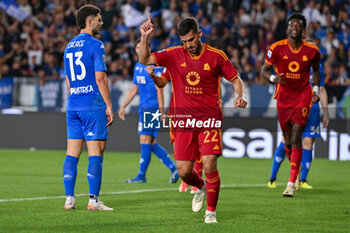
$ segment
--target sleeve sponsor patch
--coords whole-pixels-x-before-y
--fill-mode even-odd
[[[272,55],[272,51],[270,49],[267,54],[267,55],[270,59]]]

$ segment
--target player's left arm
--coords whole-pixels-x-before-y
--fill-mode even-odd
[[[164,112],[164,98],[163,89],[161,88],[157,88],[159,87],[155,86],[157,91],[157,97],[158,101],[159,109],[163,116]]]
[[[95,71],[96,82],[99,89],[101,95],[107,107],[106,110],[107,119],[108,121],[107,126],[109,126],[113,123],[114,117],[112,106],[111,98],[110,97],[109,86],[107,77],[106,72],[101,71],[97,71],[96,73]]]
[[[312,65],[313,71],[312,77],[314,86],[313,87],[313,96],[312,101],[314,104],[318,102],[320,99],[319,95],[320,93],[320,63],[318,62]]]
[[[232,83],[234,88],[238,96],[237,97],[234,101],[234,108],[240,107],[241,108],[245,108],[247,105],[246,96],[245,98],[244,89],[244,85],[242,80],[239,75],[232,81]]]
[[[168,83],[168,80],[160,77],[158,76],[154,73],[155,69],[154,66],[148,66],[147,65],[146,70],[148,73],[152,78],[157,87],[162,88]]]
[[[70,85],[69,80],[67,74],[66,77],[66,85],[69,92],[70,94]]]

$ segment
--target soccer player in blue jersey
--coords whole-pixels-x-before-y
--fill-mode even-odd
[[[156,87],[151,76],[161,76],[163,68],[143,65],[138,62],[137,63],[134,68],[133,81],[133,85],[126,98],[119,112],[119,117],[123,120],[125,120],[125,108],[139,92],[140,97],[138,135],[140,135],[141,155],[139,166],[139,171],[137,176],[124,182],[129,183],[146,183],[146,172],[150,162],[152,152],[169,168],[171,175],[169,183],[176,183],[179,177],[176,166],[170,158],[166,150],[157,143],[156,139],[159,129],[154,129],[144,128],[144,112],[154,112],[159,109],[162,111],[164,106],[163,91],[161,88]],[[138,40],[135,45],[135,50],[137,54],[139,54],[140,40]]]
[[[307,183],[307,176],[309,172],[312,160],[312,155],[313,145],[316,137],[320,137],[320,112],[319,103],[315,103],[311,109],[308,120],[302,135],[302,144],[303,148],[301,166],[302,168],[300,174],[300,187],[297,187],[297,181],[296,184],[296,191],[298,188],[311,189],[314,188]],[[268,182],[268,188],[276,188],[276,182],[278,170],[286,155],[284,143],[284,137],[275,152],[273,162],[272,170],[270,179]],[[324,87],[324,78],[323,67],[320,63],[320,99],[322,107],[324,112],[323,123],[323,128],[327,128],[329,123],[328,108],[328,100],[327,93]],[[312,85],[312,69],[311,67],[310,78],[310,82]],[[311,40],[307,39],[308,42],[315,43]]]
[[[80,34],[70,41],[67,46],[64,53],[64,61],[67,87],[70,92],[68,99],[66,116],[67,126],[67,153],[63,167],[63,176],[66,198],[64,209],[76,209],[76,203],[74,195],[75,184],[77,173],[77,166],[83,146],[85,140],[88,149],[89,161],[87,175],[89,186],[89,202],[87,208],[89,210],[103,210],[110,211],[114,209],[105,206],[99,199],[99,193],[101,188],[103,155],[108,134],[108,128],[113,122],[114,118],[106,74],[105,55],[105,51],[104,44],[93,37],[100,32],[103,24],[99,8],[91,5],[86,5],[77,10],[76,19],[77,24],[80,29]]]

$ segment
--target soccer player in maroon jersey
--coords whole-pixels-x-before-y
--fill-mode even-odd
[[[175,145],[175,152],[174,157],[177,161],[178,174],[187,184],[198,187],[192,202],[192,211],[197,212],[202,208],[205,196],[207,194],[207,209],[205,215],[205,223],[216,223],[216,209],[220,187],[220,177],[217,168],[217,158],[222,154],[221,143],[221,129],[222,113],[218,99],[220,79],[223,77],[231,81],[238,96],[234,101],[234,107],[246,107],[247,103],[243,91],[243,83],[237,71],[230,62],[226,55],[221,51],[201,42],[202,33],[195,18],[185,18],[180,21],[177,27],[177,31],[183,45],[172,47],[150,54],[148,46],[148,39],[154,28],[149,14],[147,21],[141,25],[140,63],[149,65],[154,64],[166,67],[170,72],[174,97],[174,122],[180,124],[174,125]],[[193,170],[194,162],[200,155],[202,159],[206,181]],[[169,80],[158,78],[153,80],[157,86],[163,87]],[[215,127],[212,123],[207,127],[199,127],[207,120],[215,122]],[[190,126],[181,124],[181,122],[197,122]]]
[[[306,124],[312,104],[319,102],[320,67],[319,69],[320,57],[320,53],[317,46],[301,39],[306,26],[306,19],[302,14],[294,13],[288,18],[288,39],[281,40],[272,44],[265,58],[265,63],[262,69],[263,77],[277,84],[275,96],[277,100],[277,107],[278,117],[285,140],[286,155],[290,160],[291,164],[289,181],[283,195],[293,197],[295,190],[295,182],[298,174],[302,156],[302,133]],[[313,69],[313,79],[314,87],[310,86],[309,79],[311,66]],[[273,75],[270,71],[273,65],[275,69],[276,75]]]

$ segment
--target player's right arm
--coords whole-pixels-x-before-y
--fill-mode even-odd
[[[148,66],[147,65],[146,70],[148,73],[152,78],[157,87],[162,88],[168,83],[168,80],[164,78],[162,78],[156,75],[154,72],[155,69],[154,66]]]
[[[151,14],[148,14],[148,20],[141,25],[140,30],[141,34],[139,58],[140,63],[144,65],[154,65],[156,64],[154,60],[152,55],[150,54],[149,43],[149,37],[151,33],[152,33],[154,29],[154,25],[151,22]]]
[[[99,89],[101,95],[105,103],[107,108],[106,109],[107,120],[108,120],[107,126],[109,126],[113,123],[114,117],[111,100],[109,90],[108,80],[107,77],[106,72],[101,71],[97,71],[96,73],[95,71],[96,83]]]
[[[273,75],[270,71],[273,65],[271,65],[265,61],[265,62],[262,68],[261,73],[264,78],[269,81],[273,83],[275,83],[284,84],[285,80],[284,78],[284,74],[282,73],[277,75]]]
[[[118,113],[119,117],[123,120],[125,120],[125,109],[128,105],[131,102],[138,92],[138,85],[134,84],[133,85],[128,94],[123,104],[122,105],[122,106]]]
[[[270,47],[268,52],[265,57],[265,61],[263,66],[261,70],[261,75],[267,80],[273,83],[284,84],[285,80],[284,75],[283,73],[275,75],[273,75],[270,71],[273,66],[278,58],[278,50],[276,47],[276,42]]]

